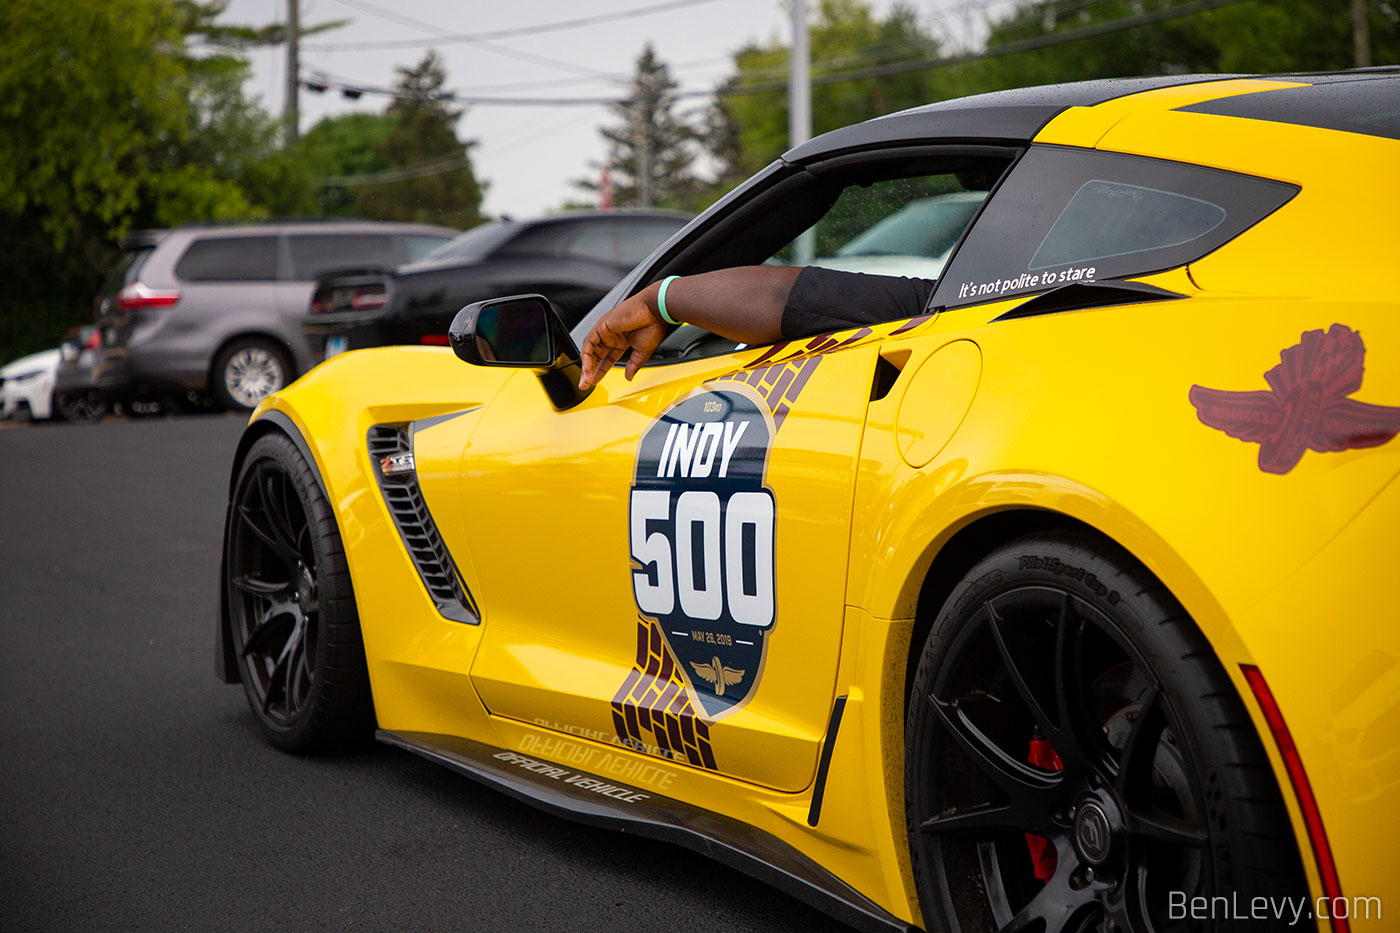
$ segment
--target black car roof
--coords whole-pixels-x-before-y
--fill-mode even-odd
[[[1160,88],[1249,77],[1294,78],[1319,86],[1309,94],[1295,96],[1318,101],[1312,111],[1335,110],[1335,100],[1353,94],[1355,89],[1326,91],[1327,86],[1360,81],[1376,82],[1371,93],[1363,96],[1400,100],[1400,72],[1393,68],[1334,73],[1258,76],[1231,74],[1153,76],[1133,78],[1104,79],[999,91],[928,104],[832,131],[794,147],[783,156],[786,162],[802,163],[848,151],[878,145],[965,140],[1027,143],[1052,119],[1068,107],[1085,107]],[[1230,108],[1240,108],[1238,115],[1288,122],[1304,122],[1279,116],[1282,108],[1267,96],[1290,93],[1277,91],[1229,97],[1181,109],[1236,115]],[[1364,112],[1369,106],[1359,101],[1349,106]],[[1283,106],[1294,106],[1289,98]]]

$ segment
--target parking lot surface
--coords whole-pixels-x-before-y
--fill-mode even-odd
[[[229,465],[244,420],[229,415],[28,427],[0,433],[0,616],[0,927],[9,930],[343,930],[601,930],[812,931],[832,928],[830,921],[789,897],[687,850],[560,820],[398,750],[377,746],[335,758],[307,759],[281,753],[264,744],[240,691],[214,679],[212,653],[220,539]]]

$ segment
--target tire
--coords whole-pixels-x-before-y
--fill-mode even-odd
[[[234,653],[247,699],[267,739],[278,748],[299,753],[325,752],[357,744],[372,730],[373,713],[363,645],[350,576],[334,515],[310,467],[294,444],[284,434],[272,433],[253,443],[238,473],[225,541],[225,592]]]
[[[94,424],[100,421],[107,411],[108,407],[105,401],[93,398],[87,393],[69,395],[55,396],[53,404],[53,418],[77,424]]]
[[[241,338],[232,342],[219,353],[211,372],[210,389],[219,405],[228,410],[250,411],[269,394],[279,391],[291,382],[292,366],[285,352],[274,342],[261,338]]]
[[[905,790],[911,861],[927,928],[957,932],[1027,929],[1047,933],[1256,928],[1258,922],[1216,914],[1210,921],[1185,920],[1191,897],[1226,897],[1248,909],[1253,897],[1307,897],[1308,891],[1290,821],[1259,737],[1232,683],[1197,628],[1166,590],[1125,551],[1086,531],[1043,532],[1008,543],[979,562],[950,593],[923,647],[911,688],[906,723]]]

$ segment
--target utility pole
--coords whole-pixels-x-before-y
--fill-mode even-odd
[[[794,147],[810,139],[812,131],[811,111],[810,56],[806,0],[790,0],[793,34],[790,58],[789,105],[789,148]],[[796,265],[808,265],[814,257],[815,233],[810,229],[800,234],[795,242],[794,261]]]
[[[646,91],[642,81],[638,81],[637,96],[634,112],[635,128],[634,147],[636,151],[637,169],[636,179],[638,206],[645,208],[652,206],[652,165],[651,140],[646,111]]]
[[[299,62],[298,45],[300,32],[299,21],[298,0],[288,0],[288,11],[285,38],[287,48],[286,71],[286,94],[284,106],[285,145],[290,146],[298,141],[299,129],[299,116],[298,99],[300,83],[299,78]]]
[[[1369,67],[1371,63],[1369,45],[1369,26],[1366,0],[1352,0],[1352,13],[1354,48],[1354,61],[1355,67]]]

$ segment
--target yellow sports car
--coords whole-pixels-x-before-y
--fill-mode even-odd
[[[858,928],[969,931],[1365,928],[1400,891],[1393,848],[1400,825],[1400,616],[1389,590],[1400,512],[1400,72],[1128,79],[1011,91],[930,105],[836,131],[796,147],[659,247],[568,334],[537,296],[469,305],[452,326],[453,347],[368,350],[339,356],[264,402],[253,415],[233,463],[217,639],[219,676],[241,684],[268,738],[283,749],[321,750],[372,734],[556,812],[672,840],[754,873]],[[877,237],[890,267],[936,270],[920,313],[749,347],[691,325],[677,326],[630,382],[620,368],[580,391],[578,345],[608,308],[664,278],[748,265],[854,265],[848,244],[893,215]]]

